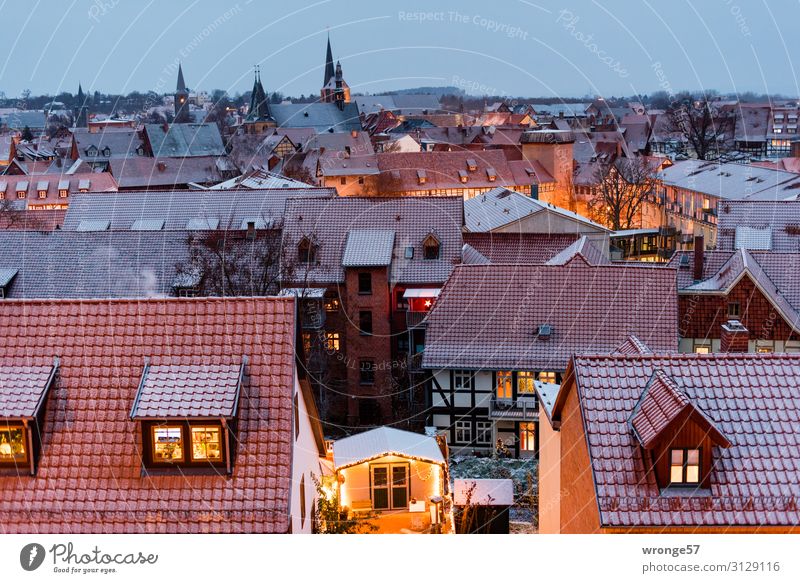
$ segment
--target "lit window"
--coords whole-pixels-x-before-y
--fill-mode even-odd
[[[496,374],[496,395],[498,399],[512,399],[513,394],[512,387],[512,371],[498,371]]]
[[[670,449],[670,482],[673,484],[698,484],[700,480],[700,451],[697,449]]]
[[[62,198],[67,198],[68,196],[68,190],[66,189],[60,189],[59,192],[59,197]]]
[[[476,442],[479,444],[491,444],[492,427],[492,423],[487,421],[476,421]]]
[[[43,199],[47,197],[47,191],[45,190],[38,190],[38,197],[41,199]]]
[[[727,308],[727,314],[729,318],[738,318],[740,315],[740,302],[729,302]]]
[[[532,422],[528,422],[524,423],[520,423],[519,436],[520,447],[521,451],[536,451],[536,424]]]
[[[0,429],[0,464],[23,464],[27,462],[27,452],[25,436],[23,427],[10,426],[6,426]]]
[[[694,353],[699,354],[710,354],[711,350],[710,343],[706,342],[701,343],[696,343],[694,346]]]
[[[24,190],[19,190],[18,189],[17,194],[18,199],[22,199],[26,198],[26,196],[27,192]]]
[[[324,302],[325,310],[330,313],[337,312],[340,308],[340,302],[338,297],[334,296],[326,296]]]
[[[341,177],[340,180],[340,185],[344,186],[347,184],[347,180],[346,177]]]
[[[517,390],[518,394],[526,394],[530,395],[535,394],[534,377],[534,373],[525,371],[521,371],[517,373]]]
[[[153,461],[159,463],[167,463],[180,462],[184,460],[182,430],[181,426],[162,426],[160,427],[153,427]]]
[[[311,338],[311,334],[309,332],[305,332],[302,334],[302,338],[304,354],[307,358],[310,355],[312,346]]]
[[[556,373],[549,371],[543,371],[538,374],[538,380],[543,383],[556,384]]]
[[[468,443],[472,442],[472,429],[471,422],[467,420],[456,421],[455,428],[455,443]]]
[[[191,426],[192,444],[192,457],[193,461],[222,461],[221,436],[221,427],[217,426]]]
[[[340,336],[338,332],[330,332],[325,334],[325,347],[327,351],[331,352],[335,351],[339,351],[340,347]]]
[[[774,352],[774,341],[758,341],[756,348],[757,353],[764,354],[769,354]]]
[[[454,382],[454,390],[471,390],[472,388],[473,377],[470,371],[462,370],[455,370],[453,374]]]

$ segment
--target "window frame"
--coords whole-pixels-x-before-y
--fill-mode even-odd
[[[423,255],[423,260],[430,261],[439,260],[441,257],[441,243],[439,239],[431,233],[422,241]],[[435,256],[429,256],[429,250],[435,250]]]
[[[305,265],[313,265],[316,261],[316,247],[308,237],[303,237],[298,244],[297,248],[298,252],[298,263]]]
[[[182,419],[169,418],[163,419],[142,421],[142,430],[144,453],[142,460],[146,469],[154,469],[158,470],[178,468],[186,469],[213,468],[217,471],[228,467],[228,443],[231,429],[228,424],[223,424],[221,420],[209,419]],[[181,432],[182,459],[171,461],[163,461],[155,459],[155,430],[174,427],[179,428]],[[193,428],[213,428],[219,428],[219,441],[220,459],[216,460],[194,458],[194,449]]]
[[[494,394],[496,399],[503,400],[512,400],[514,397],[514,382],[513,384],[514,376],[513,371],[496,371],[494,377]],[[501,386],[501,381],[504,390],[502,396],[500,390]]]
[[[702,482],[703,478],[702,473],[702,448],[692,448],[679,447],[675,448],[669,448],[668,452],[669,458],[669,486],[699,486]],[[688,481],[688,468],[697,466],[697,481]],[[680,481],[673,480],[673,468],[681,467],[681,477]],[[689,464],[689,452],[697,452],[697,464]],[[681,452],[681,461],[679,465],[673,462],[673,454],[677,452]]]
[[[341,345],[341,337],[340,333],[336,331],[328,332],[326,330],[324,338],[324,347],[326,351],[331,352],[339,352]]]
[[[375,374],[376,370],[375,361],[372,359],[361,359],[359,362],[359,385],[375,385]],[[370,373],[366,376],[365,378],[365,373]]]
[[[23,423],[10,420],[9,421],[0,423],[0,433],[9,433],[9,441],[11,431],[19,430],[21,434],[24,459],[13,459],[13,450],[12,453],[12,459],[8,460],[0,460],[0,467],[5,468],[11,467],[20,468],[29,468],[31,459],[31,445],[28,438],[27,431]],[[11,441],[8,443],[10,448]]]
[[[472,371],[467,370],[455,369],[453,372],[453,386],[454,390],[472,391],[474,387],[474,376]]]
[[[518,371],[516,377],[516,387],[518,396],[535,396],[535,385],[534,383],[538,376],[532,371]],[[528,380],[530,385],[530,391],[525,391],[521,390],[525,380]]]
[[[535,452],[538,450],[537,435],[537,424],[534,422],[519,422],[519,432],[518,436],[520,451],[531,452]]]
[[[367,271],[368,272],[358,272],[358,295],[372,295],[373,291],[372,280],[372,273]]]
[[[475,443],[478,445],[491,445],[492,441],[492,429],[493,423],[489,421],[480,420],[475,422],[475,434],[476,432]],[[483,436],[486,439],[482,439]]]
[[[468,419],[461,419],[455,421],[453,428],[454,428],[454,443],[465,444],[470,444],[473,442],[472,435],[472,421]],[[461,439],[462,437],[466,437],[466,439]]]
[[[726,313],[728,318],[739,318],[741,314],[741,306],[740,302],[728,302],[727,309]],[[735,307],[735,309],[731,309]]]
[[[359,331],[360,335],[365,336],[373,336],[373,325],[372,310],[359,310]]]
[[[536,376],[538,381],[543,383],[552,384],[557,384],[558,379],[556,371],[539,371]],[[552,381],[545,379],[549,379],[552,378]]]

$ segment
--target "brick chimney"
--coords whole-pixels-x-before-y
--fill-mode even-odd
[[[694,265],[693,276],[694,280],[703,280],[704,253],[704,236],[699,235],[694,237]]]
[[[749,333],[746,327],[738,320],[729,320],[721,326],[721,352],[726,353],[737,352],[748,352],[749,346]]]

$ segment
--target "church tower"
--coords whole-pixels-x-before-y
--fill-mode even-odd
[[[178,77],[176,91],[174,97],[174,123],[188,123],[192,121],[189,112],[189,93],[186,87],[182,70],[182,67],[179,63]]]
[[[321,101],[327,103],[336,103],[341,110],[345,104],[351,101],[349,85],[344,81],[340,62],[337,61],[335,68],[332,53],[330,41],[330,37],[328,36],[324,81],[321,91]]]
[[[274,127],[277,125],[271,114],[268,98],[262,84],[260,76],[260,70],[256,66],[254,83],[251,95],[249,110],[244,122],[245,133],[261,133],[267,128]]]
[[[79,82],[79,87],[76,100],[77,102],[77,106],[74,111],[75,128],[84,128],[88,127],[88,113],[87,100],[80,83]]]

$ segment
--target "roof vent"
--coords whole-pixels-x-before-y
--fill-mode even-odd
[[[553,327],[548,324],[542,324],[538,326],[537,335],[539,338],[546,339],[550,337],[553,333]]]
[[[689,266],[689,256],[685,254],[682,254],[679,261],[679,267],[682,268],[688,268]]]
[[[405,258],[408,259],[413,259],[414,255],[414,247],[412,246],[407,246],[405,249]]]

